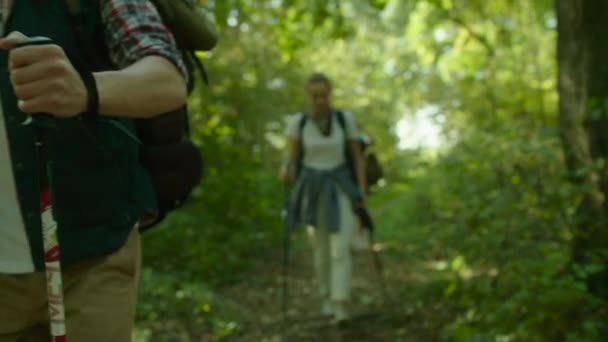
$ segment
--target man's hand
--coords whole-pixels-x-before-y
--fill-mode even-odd
[[[65,118],[75,116],[86,111],[87,105],[87,90],[80,76],[60,46],[52,44],[46,45],[36,45],[13,48],[17,43],[27,37],[18,32],[13,32],[6,37],[0,39],[0,48],[9,49],[9,65],[10,79],[17,98],[19,108],[24,112],[30,114],[43,113]]]

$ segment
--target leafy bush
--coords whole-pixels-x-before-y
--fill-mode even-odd
[[[558,141],[549,134],[536,133],[530,129],[520,127],[493,134],[476,133],[466,138],[430,163],[424,156],[410,156],[409,181],[399,212],[408,214],[393,218],[399,221],[389,225],[385,237],[415,245],[414,252],[432,261],[438,278],[448,279],[436,300],[458,313],[443,323],[442,337],[458,341],[516,341],[577,340],[600,341],[602,325],[607,319],[606,304],[590,295],[584,285],[584,278],[594,265],[580,265],[577,278],[566,272],[569,267],[573,214],[579,199],[579,191],[566,181]]]

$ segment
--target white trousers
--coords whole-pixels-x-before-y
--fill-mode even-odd
[[[308,227],[308,233],[312,245],[314,265],[319,286],[320,295],[325,299],[329,299],[335,301],[343,301],[349,299],[351,290],[352,267],[351,244],[355,227],[355,218],[350,200],[344,193],[340,191],[338,196],[339,204],[339,226],[336,232],[330,232],[330,228],[326,223],[325,214],[329,207],[326,203],[319,203],[318,218],[318,227]]]

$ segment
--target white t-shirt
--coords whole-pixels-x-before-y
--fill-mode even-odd
[[[344,136],[346,130],[347,138],[353,140],[358,138],[358,130],[352,113],[344,111],[345,131],[342,129],[335,113],[332,115],[331,132],[328,136],[323,135],[316,124],[309,117],[302,130],[302,137],[300,137],[300,124],[302,117],[306,114],[301,113],[291,116],[288,120],[286,131],[287,137],[294,139],[303,139],[304,155],[302,162],[304,166],[314,169],[321,170],[330,170],[345,163],[344,148],[345,137]]]

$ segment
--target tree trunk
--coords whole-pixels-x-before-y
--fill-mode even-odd
[[[576,227],[572,248],[574,264],[607,264],[608,234],[606,216],[608,208],[605,198],[608,191],[607,168],[602,165],[608,156],[608,33],[606,29],[604,14],[608,12],[608,2],[593,0],[556,0],[556,9],[558,20],[558,55],[559,77],[558,82],[559,98],[559,122],[560,134],[570,179],[584,190],[582,200],[576,215]],[[589,289],[595,294],[608,299],[608,271],[603,271],[588,277]]]

